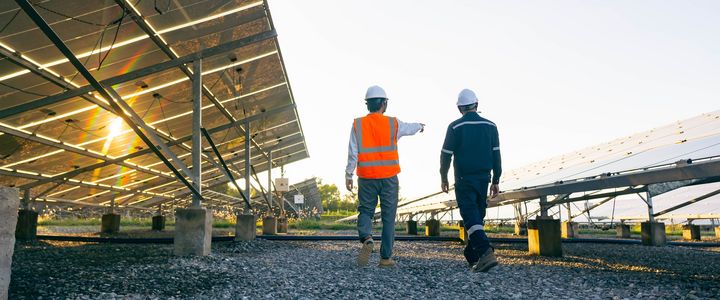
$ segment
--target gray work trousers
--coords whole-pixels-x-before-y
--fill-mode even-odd
[[[372,222],[375,212],[379,197],[380,203],[382,224],[381,247],[380,252],[382,258],[386,259],[391,258],[393,248],[395,229],[395,217],[397,208],[399,188],[399,182],[397,176],[381,179],[368,179],[358,178],[359,192],[358,190],[359,204],[358,210],[359,214],[357,223],[359,237],[362,243],[368,238],[372,238]]]

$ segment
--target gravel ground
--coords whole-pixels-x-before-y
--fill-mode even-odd
[[[173,245],[142,245],[41,242],[17,244],[13,262],[10,299],[62,298],[77,299],[173,299],[279,298],[284,299],[341,298],[429,298],[464,299],[471,298],[516,299],[536,298],[577,299],[716,299],[720,298],[720,249],[591,244],[564,244],[565,257],[561,258],[546,258],[529,256],[525,244],[498,244],[496,252],[501,265],[487,273],[470,273],[461,253],[463,245],[447,242],[396,242],[395,255],[398,267],[387,269],[377,267],[378,253],[374,254],[370,267],[360,269],[353,264],[360,244],[352,242],[288,242],[258,240],[251,242],[234,242],[214,243],[212,256],[197,258],[178,258],[171,255]]]

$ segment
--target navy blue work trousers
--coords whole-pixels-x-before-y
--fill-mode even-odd
[[[462,176],[456,177],[455,188],[456,199],[465,228],[469,234],[469,241],[466,246],[464,254],[470,264],[475,263],[479,258],[490,247],[490,242],[483,228],[487,205],[487,195],[489,183],[489,176],[485,175],[475,175],[473,176]]]

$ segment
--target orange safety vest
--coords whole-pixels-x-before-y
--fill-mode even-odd
[[[395,117],[388,117],[378,113],[371,113],[364,117],[355,119],[353,126],[358,146],[358,157],[357,174],[359,178],[375,179],[390,178],[400,173],[399,156],[397,146],[398,123]]]

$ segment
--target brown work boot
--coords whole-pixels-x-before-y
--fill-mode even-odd
[[[357,265],[360,267],[365,267],[368,265],[370,256],[373,251],[373,242],[372,238],[368,238],[363,244],[362,248],[360,250],[359,254],[357,258]]]
[[[379,263],[379,267],[393,267],[396,265],[394,260],[391,258],[387,258],[389,259],[381,259]]]
[[[488,248],[485,252],[479,259],[476,264],[472,268],[472,272],[486,272],[492,268],[498,265],[498,263],[494,254],[494,250],[492,248]]]

